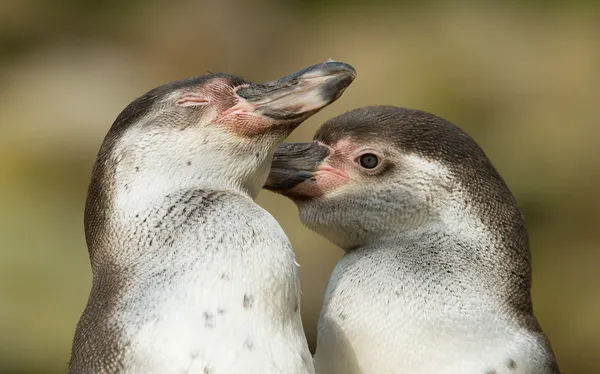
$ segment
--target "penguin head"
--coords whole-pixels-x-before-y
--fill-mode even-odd
[[[434,230],[438,227],[460,226],[462,222],[483,221],[487,224],[496,224],[489,219],[495,212],[506,215],[516,215],[519,223],[521,218],[512,195],[484,153],[471,137],[446,120],[422,111],[386,106],[377,106],[356,109],[327,121],[317,132],[312,143],[281,144],[275,153],[270,174],[265,188],[289,197],[298,206],[302,223],[346,250],[411,230]]]
[[[280,79],[263,84],[257,84],[236,76],[224,74],[213,74],[170,83],[154,89],[132,102],[118,117],[109,131],[100,150],[93,175],[91,191],[109,190],[116,196],[123,197],[122,201],[150,201],[157,197],[179,189],[200,188],[232,189],[255,197],[264,184],[275,147],[300,123],[338,98],[355,77],[355,70],[345,63],[328,62],[310,67]]]

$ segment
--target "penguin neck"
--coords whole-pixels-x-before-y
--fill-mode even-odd
[[[388,233],[362,246],[348,250],[344,261],[349,262],[365,263],[376,257],[382,263],[391,263],[395,266],[383,267],[379,271],[387,274],[382,276],[417,294],[423,291],[411,286],[416,282],[424,282],[440,289],[432,294],[440,298],[430,306],[438,313],[436,303],[454,301],[465,310],[476,308],[475,314],[488,307],[492,310],[497,307],[523,314],[531,314],[531,273],[528,248],[513,248],[523,243],[516,243],[510,238],[502,238],[473,217],[464,217],[449,224],[445,222],[436,222],[410,230]],[[443,288],[448,286],[465,288],[460,292],[444,292]],[[518,252],[523,257],[515,257]]]
[[[256,195],[253,190],[236,181],[223,177],[216,173],[211,173],[211,170],[202,170],[202,172],[180,180],[161,177],[157,175],[148,174],[143,177],[137,177],[125,183],[119,183],[114,190],[114,198],[113,203],[115,210],[120,212],[126,215],[137,214],[155,206],[160,201],[166,197],[184,191],[194,190],[215,191],[222,191],[242,195],[254,200]]]
[[[247,196],[254,200],[266,180],[275,146],[270,143],[271,137],[260,138],[254,142],[232,136],[226,132],[213,129],[187,129],[177,133],[167,131],[151,132],[136,128],[129,131],[112,143],[103,144],[101,153],[105,161],[98,166],[108,178],[96,179],[101,189],[110,190],[113,198],[111,203],[116,208],[144,208],[152,205],[157,199],[184,190],[197,189],[229,191]]]
[[[109,161],[101,160],[95,167],[86,203],[85,222],[86,239],[93,265],[110,264],[111,266],[119,263],[123,249],[119,247],[132,240],[131,235],[142,235],[142,232],[132,233],[130,228],[137,227],[137,231],[141,230],[146,223],[155,219],[168,210],[178,197],[190,191],[219,192],[237,196],[252,204],[258,192],[241,184],[230,178],[221,177],[222,171],[205,168],[183,178],[179,172],[167,177],[147,170],[139,175],[118,169]],[[131,167],[122,162],[121,167],[128,168]]]

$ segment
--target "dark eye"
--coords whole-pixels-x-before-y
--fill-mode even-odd
[[[379,162],[379,158],[375,155],[371,153],[367,153],[360,156],[360,165],[364,168],[368,169],[372,169],[378,166],[380,161]]]

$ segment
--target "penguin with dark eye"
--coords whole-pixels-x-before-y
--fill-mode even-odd
[[[117,118],[102,144],[94,167],[85,210],[85,231],[93,272],[92,290],[74,337],[69,373],[187,373],[191,374],[284,373],[307,374],[314,371],[299,312],[300,288],[294,254],[288,239],[272,216],[253,201],[265,182],[275,148],[300,123],[337,99],[354,79],[356,73],[350,65],[326,61],[270,83],[256,84],[234,75],[214,74],[171,83],[154,89],[132,102]]]
[[[471,137],[450,122],[426,112],[389,106],[377,106],[356,109],[327,121],[317,132],[312,143],[281,144],[275,153],[266,188],[286,196],[296,203],[302,223],[346,251],[331,276],[319,322],[315,360],[316,372],[326,374],[382,373],[515,374],[519,373],[554,374],[559,372],[550,344],[533,314],[531,295],[531,263],[527,232],[522,215],[510,190],[482,150]]]

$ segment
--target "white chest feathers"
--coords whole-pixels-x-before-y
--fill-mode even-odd
[[[349,253],[338,263],[329,285],[319,323],[315,365],[317,374],[389,374],[538,374],[551,373],[548,364],[552,357],[540,336],[519,326],[482,291],[478,292],[477,287],[469,288],[466,277],[462,283],[468,287],[464,290],[460,282],[446,282],[441,278],[434,279],[420,272],[425,268],[420,266],[413,268],[410,263],[402,263],[396,259],[397,252],[378,253]],[[474,292],[473,297],[456,297],[460,292]]]
[[[273,217],[248,198],[217,191],[186,191],[168,197],[158,210],[136,213],[135,223],[124,221],[132,232],[121,232],[119,238],[132,238],[124,246],[119,263],[129,266],[131,278],[121,292],[109,317],[111,324],[121,331],[118,344],[124,347],[120,360],[125,373],[175,373],[204,374],[235,373],[313,373],[314,369],[300,318],[300,288],[294,255],[289,241]]]

